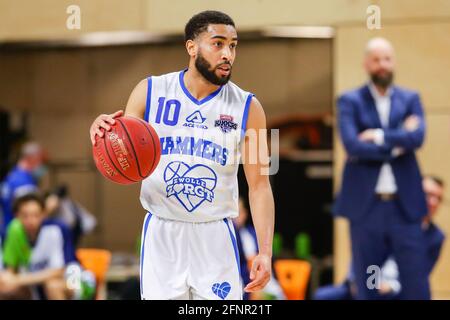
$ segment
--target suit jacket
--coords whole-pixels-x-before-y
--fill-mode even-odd
[[[384,162],[390,162],[398,190],[399,201],[409,221],[419,221],[427,212],[427,208],[425,196],[422,186],[422,178],[415,154],[415,150],[422,146],[425,134],[425,119],[419,95],[415,92],[395,86],[392,87],[391,104],[388,127],[383,128],[376,108],[375,101],[370,92],[368,84],[356,89],[345,93],[338,98],[337,104],[340,135],[347,154],[347,158],[342,179],[342,185],[333,208],[333,214],[347,217],[352,221],[357,221],[363,219],[375,197],[375,189],[381,167]],[[359,133],[370,128],[381,128],[384,132],[384,145],[379,145],[358,140]],[[412,114],[419,116],[421,120],[419,128],[412,132],[408,132],[402,128],[404,120]],[[404,153],[399,156],[394,156],[392,152],[394,147],[401,147]]]

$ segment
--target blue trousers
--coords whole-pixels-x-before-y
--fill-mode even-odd
[[[427,258],[425,237],[421,227],[421,221],[412,222],[406,219],[400,205],[397,200],[384,201],[376,199],[364,219],[350,224],[351,231],[352,251],[354,267],[354,273],[357,290],[357,299],[381,299],[377,289],[372,287],[381,279],[375,279],[377,275],[375,269],[381,267],[389,254],[393,254],[399,269],[400,282],[402,287],[399,299],[411,299],[426,300],[430,299],[430,291],[426,264]]]
[[[348,281],[336,286],[332,285],[324,286],[317,289],[313,297],[313,300],[353,300],[352,293],[351,295],[350,285]]]

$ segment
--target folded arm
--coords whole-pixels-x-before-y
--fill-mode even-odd
[[[418,124],[409,128],[404,126],[400,128],[392,129],[384,129],[384,141],[386,145],[393,147],[400,147],[407,151],[412,151],[419,148],[423,143],[425,135],[425,123],[424,114],[420,98],[417,94],[412,98],[411,105],[411,113],[409,117],[414,116]]]
[[[356,118],[354,113],[355,111],[351,101],[346,97],[341,97],[338,101],[338,108],[339,126],[341,138],[346,151],[347,151],[348,156],[362,160],[375,161],[388,161],[392,159],[392,148],[386,144],[378,145],[371,142],[363,141],[359,138],[359,131],[356,125]]]

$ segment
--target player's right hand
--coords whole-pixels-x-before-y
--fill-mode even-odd
[[[252,261],[252,266],[250,272],[250,278],[251,282],[247,284],[247,285],[244,289],[244,291],[249,293],[254,292],[261,290],[266,286],[269,281],[271,277],[271,258],[266,254],[259,253]]]
[[[96,141],[95,137],[97,135],[102,138],[104,134],[104,130],[108,131],[111,130],[111,125],[115,125],[115,120],[113,119],[123,115],[123,110],[119,110],[112,114],[102,114],[97,117],[92,124],[90,128],[90,137],[92,145],[95,145]]]

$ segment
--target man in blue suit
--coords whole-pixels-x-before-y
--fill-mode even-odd
[[[445,235],[441,229],[433,222],[433,220],[443,200],[444,190],[444,181],[438,177],[432,175],[424,176],[423,183],[423,187],[426,195],[428,210],[428,214],[422,219],[422,229],[424,233],[427,256],[424,262],[430,275],[439,258],[442,246],[445,240]],[[397,265],[394,258],[389,257],[381,269],[381,280],[378,292],[383,299],[398,299],[401,295],[401,290],[402,286],[399,279]],[[347,277],[343,283],[336,285],[329,285],[318,288],[314,294],[314,300],[351,300],[355,299],[355,284],[352,263],[350,267]]]
[[[365,54],[364,65],[370,79],[369,83],[361,87],[343,94],[338,100],[338,116],[340,135],[347,154],[341,189],[333,209],[334,214],[347,217],[350,222],[354,273],[358,299],[378,299],[377,280],[374,287],[370,284],[372,266],[382,266],[388,254],[392,253],[398,265],[400,280],[402,284],[402,299],[430,299],[430,293],[427,272],[424,233],[421,227],[422,219],[427,213],[427,207],[420,170],[414,153],[423,144],[425,133],[425,119],[419,95],[415,92],[393,85],[394,69],[394,51],[390,43],[382,38],[373,38],[367,45]]]

